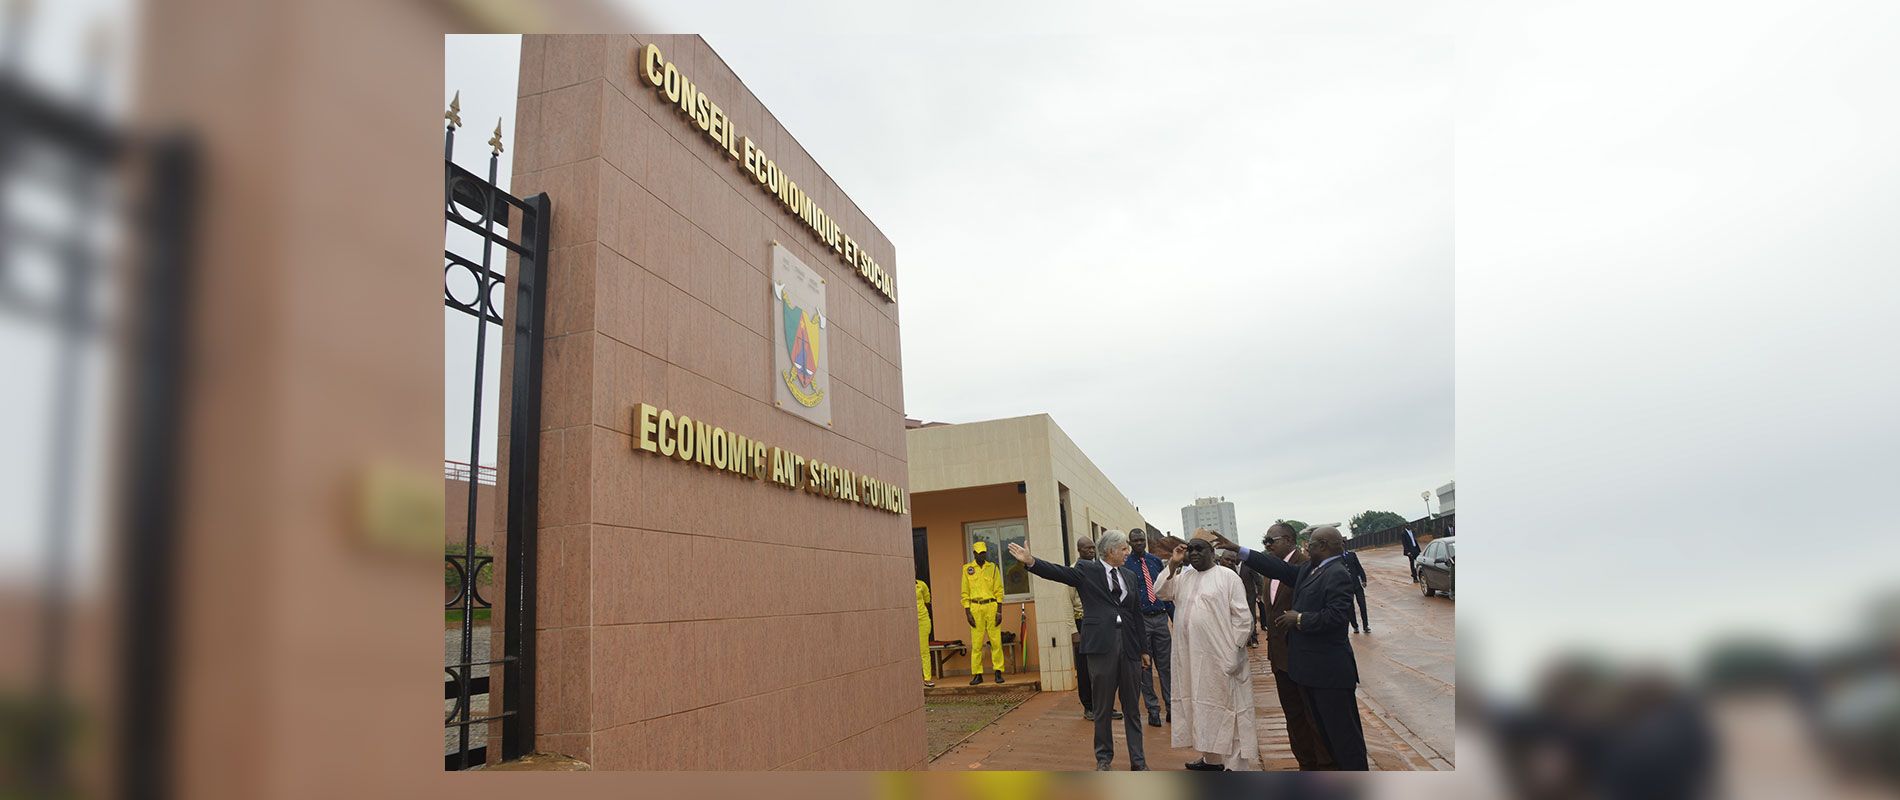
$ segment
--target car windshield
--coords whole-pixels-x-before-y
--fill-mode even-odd
[[[1444,547],[1442,557],[1449,559],[1455,559],[1455,543],[1448,541],[1444,543]]]

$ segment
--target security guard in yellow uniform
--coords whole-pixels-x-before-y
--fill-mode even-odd
[[[930,589],[925,581],[917,579],[916,586],[917,617],[924,685],[927,688],[933,687],[930,652],[930,642],[931,620],[929,607],[930,599]]]
[[[982,683],[981,656],[985,640],[989,643],[996,683],[1004,683],[1003,671],[1004,661],[1000,626],[1003,587],[1001,573],[997,565],[989,562],[986,542],[979,540],[973,544],[974,561],[964,565],[961,581],[962,604],[972,629],[972,640],[970,645],[972,686]]]

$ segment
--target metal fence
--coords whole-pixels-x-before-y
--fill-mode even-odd
[[[1436,538],[1453,535],[1455,520],[1455,513],[1424,518],[1368,534],[1356,534],[1345,542],[1348,550],[1357,550],[1399,544],[1402,540],[1402,531],[1409,528],[1417,539]]]
[[[497,472],[495,467],[483,465],[472,465],[466,462],[444,459],[444,475],[446,479],[467,482],[473,481],[482,485],[492,486],[496,484]]]

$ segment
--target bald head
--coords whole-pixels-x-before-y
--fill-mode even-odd
[[[1094,541],[1089,537],[1083,536],[1078,538],[1076,545],[1076,549],[1079,559],[1091,561],[1095,560],[1096,554],[1096,547]]]
[[[1309,557],[1321,560],[1344,552],[1344,538],[1337,528],[1332,526],[1322,526],[1314,529],[1308,547]]]

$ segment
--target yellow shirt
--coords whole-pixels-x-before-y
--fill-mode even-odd
[[[930,591],[927,583],[921,580],[916,580],[916,593],[917,615],[920,620],[929,618]]]
[[[975,561],[965,563],[962,573],[961,584],[961,598],[963,607],[969,609],[976,605],[973,601],[988,599],[1001,602],[1004,596],[1001,572],[994,561],[979,566]]]

